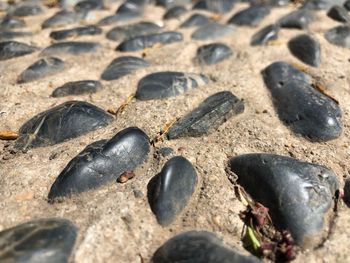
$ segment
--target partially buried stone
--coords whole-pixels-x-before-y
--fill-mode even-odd
[[[3,230],[0,234],[0,262],[17,262],[38,263],[42,262],[59,263],[68,262],[71,253],[73,249],[77,234],[77,229],[72,222],[65,219],[57,218],[50,218],[46,219],[40,219],[27,222],[8,229]]]
[[[29,32],[13,31],[1,31],[0,29],[0,41],[8,40],[18,38],[33,36],[33,33]]]
[[[299,9],[288,14],[279,19],[277,23],[280,27],[285,28],[289,28],[304,29],[308,28],[309,25],[314,19],[312,12],[308,10],[300,9]]]
[[[350,11],[350,0],[348,0],[344,3],[343,7],[344,6],[346,10]]]
[[[94,130],[96,130],[108,125],[114,118],[109,114],[103,110],[87,102],[79,101],[68,101],[48,110],[40,113],[28,120],[19,130],[20,136],[16,141],[15,148],[25,150],[29,148],[52,145],[80,136]]]
[[[269,41],[276,40],[278,37],[279,32],[279,28],[277,25],[273,24],[265,27],[253,35],[250,43],[252,46],[263,45],[269,44],[268,43]]]
[[[158,32],[162,29],[159,26],[153,23],[149,22],[140,22],[138,23],[132,24],[124,26],[118,26],[113,28],[109,31],[107,32],[106,37],[111,40],[120,41],[126,40],[135,37],[143,35],[153,34]]]
[[[302,136],[311,141],[326,141],[338,138],[341,134],[342,130],[341,117],[342,114],[339,106],[334,100],[315,89],[311,84],[311,77],[284,62],[275,62],[263,70],[262,74],[266,85],[270,91],[279,117],[293,132]]]
[[[171,19],[175,19],[180,17],[186,13],[187,13],[187,9],[185,7],[181,6],[175,6],[171,8],[164,14],[163,19],[167,20]]]
[[[304,162],[288,157],[270,154],[248,154],[231,158],[229,164],[231,171],[235,173],[238,177],[237,183],[242,186],[253,199],[267,207],[273,223],[277,229],[282,230],[286,229],[290,231],[297,244],[303,247],[313,247],[321,243],[326,225],[325,217],[330,215],[334,196],[339,187],[339,183],[336,176],[332,171],[325,167],[320,165]]]
[[[134,170],[146,160],[150,149],[149,138],[143,131],[135,127],[129,127],[119,132],[109,140],[103,140],[97,141],[87,146],[84,150],[71,160],[68,164],[56,179],[50,190],[48,197],[50,202],[58,198],[67,197],[74,193],[79,193],[97,188],[110,182],[114,181],[125,172]]]
[[[130,74],[139,69],[145,68],[149,66],[148,62],[141,58],[130,56],[123,56],[125,57],[120,57],[113,60],[104,71],[101,76],[102,79],[108,81],[118,79],[126,75]]]
[[[195,59],[194,58],[195,62],[201,65],[211,65],[216,64],[220,62],[229,58],[232,54],[232,49],[228,46],[224,44],[220,43],[211,43],[213,44],[204,45],[198,48],[197,51],[197,55]]]
[[[162,6],[166,8],[171,8],[177,5],[186,5],[191,3],[191,0],[156,0],[156,5]]]
[[[23,4],[25,5],[18,6],[12,13],[13,16],[21,16],[19,17],[28,16],[32,16],[37,15],[43,12],[42,8],[40,6],[36,5],[27,5]]]
[[[157,250],[154,254],[152,260],[153,263],[176,263],[180,262],[203,263],[256,263],[261,262],[259,259],[253,256],[245,256],[225,246],[222,240],[213,233],[205,231],[189,231],[180,234],[170,239],[159,248]]]
[[[147,0],[125,0],[118,8],[116,12],[120,19],[127,20],[139,17],[143,14],[145,6],[146,6],[147,2]]]
[[[317,67],[320,65],[321,61],[321,48],[319,43],[317,40],[306,34],[302,34],[291,39],[288,43],[288,47],[290,51],[292,54],[303,62],[307,64],[312,66]]]
[[[150,47],[154,46],[156,44],[170,44],[175,42],[179,42],[183,40],[183,36],[181,33],[172,31],[167,31],[169,32],[164,32],[160,33],[152,34],[141,36],[137,36],[133,38],[124,41],[115,49],[118,51],[124,51],[122,52],[131,51],[135,51],[144,49]]]
[[[335,45],[347,48],[350,48],[350,27],[348,26],[339,26],[329,30],[325,33],[325,37],[327,40],[329,42]]]
[[[64,85],[55,89],[52,94],[52,97],[61,97],[65,96],[74,95],[88,94],[95,93],[102,89],[102,85],[99,81],[89,80],[85,80],[81,81],[77,81],[65,83]]]
[[[65,69],[65,65],[64,61],[58,58],[54,57],[50,57],[48,58],[44,58],[37,61],[33,64],[30,66],[19,75],[17,82],[20,83],[25,83],[39,79],[56,74],[57,73],[61,72]]]
[[[38,48],[33,46],[27,45],[27,44],[15,41],[2,41],[4,42],[0,42],[0,61],[2,60],[6,60],[30,54],[38,50]]]
[[[196,171],[192,164],[185,158],[180,156],[176,156],[167,161],[159,174],[158,174],[151,179],[148,185],[148,198],[151,208],[157,219],[158,223],[164,226],[171,224],[179,213],[185,208],[195,190],[196,185],[198,180]]]
[[[186,20],[182,23],[180,27],[183,28],[185,28],[199,26],[212,22],[212,20],[208,17],[204,15],[200,14],[193,14]]]
[[[345,0],[306,0],[308,1],[304,1],[304,3],[302,7],[301,7],[302,9],[319,10],[329,10],[332,6],[337,5],[341,5],[343,4]]]
[[[46,20],[42,23],[42,27],[43,29],[51,27],[57,27],[70,25],[76,23],[80,21],[84,18],[86,14],[84,13],[80,13],[63,10],[56,13],[51,17]]]
[[[79,27],[75,28],[57,31],[54,31],[50,33],[50,37],[56,40],[62,40],[67,38],[85,35],[97,35],[102,33],[102,29],[98,27],[90,25],[90,26]]]
[[[5,29],[9,29],[22,28],[26,26],[26,23],[22,20],[18,18],[7,15],[2,20],[0,24],[0,28],[3,30]]]
[[[44,49],[40,54],[40,56],[47,56],[59,54],[80,55],[86,53],[94,52],[95,51],[101,47],[101,45],[97,43],[93,42],[86,42],[72,41],[69,41],[65,42],[55,43]]]
[[[201,26],[192,33],[191,38],[197,40],[209,40],[216,39],[224,37],[233,32],[233,27],[228,25],[224,25],[214,22],[210,22],[212,23],[208,23]]]
[[[270,7],[262,5],[254,5],[235,14],[228,22],[229,24],[233,24],[241,26],[250,26],[254,27],[258,26],[263,19],[270,13]]]
[[[104,8],[103,1],[101,0],[83,0],[85,1],[80,1],[75,5],[74,10],[77,12],[85,12],[95,10],[101,10]]]
[[[169,97],[176,96],[185,92],[206,84],[208,83],[208,78],[203,75],[189,73],[177,72],[157,72],[148,75],[144,77],[139,81],[135,97],[140,100],[145,100],[160,99]]]
[[[350,16],[345,8],[341,6],[334,6],[328,11],[327,15],[331,18],[339,22],[347,23],[350,22]]]
[[[210,96],[201,103],[198,107],[194,109],[174,124],[169,130],[167,134],[168,139],[173,139],[181,137],[197,137],[208,134],[212,132],[225,122],[232,117],[241,113],[244,111],[244,102],[240,100],[229,91],[223,91],[214,94]]]
[[[194,4],[193,9],[202,9],[210,12],[221,13],[227,13],[231,11],[235,4],[236,0],[201,0],[197,2]]]

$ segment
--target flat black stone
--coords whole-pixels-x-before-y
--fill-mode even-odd
[[[104,5],[102,0],[83,0],[85,1],[80,1],[74,6],[74,10],[77,12],[83,12],[95,10],[100,10],[104,9]]]
[[[30,221],[2,231],[0,233],[0,262],[17,262],[38,263],[42,262],[59,263],[68,262],[69,258],[74,246],[77,234],[77,229],[73,223],[66,219],[54,218],[49,218]]]
[[[175,6],[171,8],[164,14],[163,19],[167,20],[171,19],[175,19],[180,17],[186,13],[187,13],[187,9],[183,6]]]
[[[22,20],[18,18],[7,15],[1,20],[0,27],[2,30],[7,29],[9,29],[22,28],[26,26],[26,23]]]
[[[132,171],[146,160],[150,149],[149,138],[143,131],[135,127],[129,127],[119,132],[109,140],[103,140],[97,141],[89,145],[68,163],[68,164],[56,179],[50,190],[48,197],[50,202],[56,199],[69,196],[74,193],[79,193],[94,189],[106,184],[117,179],[122,174],[127,171]]]
[[[79,13],[64,10],[60,11],[59,11],[49,18],[42,23],[42,27],[43,29],[51,27],[54,27],[65,26],[80,22],[85,16],[85,13]]]
[[[204,15],[200,14],[193,14],[186,20],[182,23],[180,27],[182,28],[186,28],[191,27],[200,26],[208,23],[213,22],[210,18]]]
[[[304,29],[308,28],[309,24],[313,21],[314,21],[314,17],[312,12],[308,10],[304,9],[299,9],[288,14],[279,19],[277,23],[280,27],[285,28],[289,28]]]
[[[209,134],[216,130],[221,125],[232,117],[241,113],[244,111],[244,102],[240,100],[229,91],[223,91],[214,94],[205,99],[198,107],[194,109],[179,120],[173,125],[172,125],[167,134],[168,139],[173,139],[183,137],[198,137]]]
[[[12,39],[26,37],[33,36],[33,33],[29,32],[13,31],[1,31],[0,29],[0,41],[10,40]]]
[[[179,72],[157,72],[148,75],[144,77],[139,81],[135,97],[140,100],[145,100],[160,99],[179,95],[187,91],[208,83],[208,78],[203,75],[187,73]]]
[[[346,10],[350,11],[350,0],[346,0],[348,1],[345,1],[344,5],[342,6],[344,6]]]
[[[221,13],[226,13],[230,12],[233,8],[236,1],[237,0],[209,0],[211,1],[205,0],[200,0],[194,4],[193,9],[198,9],[205,10],[210,12]]]
[[[220,43],[214,43],[210,44],[201,46],[197,49],[197,54],[195,60],[195,62],[200,64],[201,65],[211,65],[216,64],[222,61],[227,59],[233,54],[232,49],[228,46],[224,44]]]
[[[118,26],[113,28],[109,31],[107,32],[106,37],[111,40],[117,41],[121,41],[136,37],[138,36],[152,34],[159,32],[162,28],[153,23],[149,22],[140,22],[138,23],[132,24],[124,26]]]
[[[347,48],[350,48],[350,27],[348,26],[338,26],[329,30],[325,33],[325,37],[327,41],[335,45]]]
[[[102,84],[98,81],[90,80],[84,80],[80,81],[77,81],[65,83],[64,85],[55,89],[52,94],[52,97],[62,97],[72,95],[90,94],[95,93],[102,89],[103,88]]]
[[[306,247],[313,246],[319,244],[323,229],[326,224],[324,218],[326,213],[331,212],[335,191],[339,188],[339,183],[336,176],[332,171],[325,167],[320,165],[304,162],[288,157],[270,154],[248,154],[231,158],[229,162],[230,168],[238,177],[237,181],[247,192],[256,201],[267,207],[273,223],[278,229],[282,230],[286,229],[290,231],[297,244]]]
[[[69,41],[65,42],[55,43],[44,49],[40,54],[40,56],[48,56],[60,54],[79,55],[86,53],[94,52],[95,51],[101,47],[101,45],[97,43],[93,42],[86,42],[72,41]]]
[[[44,58],[37,61],[31,65],[19,75],[17,82],[20,83],[25,83],[39,79],[56,74],[57,73],[61,72],[65,69],[65,65],[64,61],[58,58],[54,57],[50,57],[48,58]]]
[[[87,102],[79,101],[68,101],[64,103],[36,115],[26,122],[19,130],[20,136],[16,141],[15,148],[24,150],[30,148],[52,145],[80,136],[94,130],[107,126],[114,118],[109,114],[103,110]]]
[[[336,21],[346,23],[350,22],[350,16],[345,8],[341,6],[333,6],[327,13],[328,17],[329,17]]]
[[[301,8],[303,9],[316,10],[329,10],[332,6],[337,5],[342,5],[344,2],[344,0],[307,0],[303,5]]]
[[[30,54],[38,50],[38,48],[33,46],[27,45],[27,44],[15,41],[2,41],[4,42],[0,42],[0,61],[2,60],[6,60]]]
[[[102,29],[98,27],[90,25],[90,26],[79,27],[70,29],[55,31],[54,31],[50,33],[50,37],[56,40],[62,40],[67,38],[85,35],[97,35],[102,33]]]
[[[326,141],[338,138],[341,134],[342,130],[341,117],[342,114],[339,106],[334,100],[315,89],[311,84],[311,77],[284,62],[275,62],[263,70],[262,74],[266,85],[270,92],[279,117],[293,132],[302,136],[311,141]]]
[[[148,62],[141,58],[130,56],[125,56],[123,57],[119,57],[113,60],[104,71],[101,76],[102,79],[107,81],[114,80],[118,79],[126,75],[130,74],[139,69],[145,68],[149,66]]]
[[[197,40],[212,40],[224,37],[233,32],[233,28],[231,26],[227,25],[223,25],[215,22],[210,22],[212,23],[207,23],[203,25],[198,28],[192,33],[191,38]]]
[[[167,161],[159,174],[158,174],[151,179],[148,185],[148,198],[151,208],[157,219],[158,223],[164,226],[171,224],[179,213],[185,208],[195,190],[196,185],[198,180],[196,171],[192,164],[185,158],[180,156],[176,156]]]
[[[26,4],[19,6],[14,9],[12,13],[13,16],[18,16],[22,17],[27,16],[32,16],[37,15],[42,13],[43,11],[41,7],[37,5],[24,5]]]
[[[269,43],[268,42],[272,40],[276,40],[278,37],[279,32],[279,28],[277,25],[273,24],[265,27],[260,30],[252,36],[250,44],[253,46],[261,45],[265,45]]]
[[[255,5],[241,11],[240,11],[233,16],[228,22],[229,24],[233,24],[241,26],[249,26],[254,27],[258,26],[263,19],[270,13],[270,7],[262,5]]]
[[[126,52],[127,51],[134,51],[141,50],[146,48],[151,47],[158,43],[165,45],[166,44],[170,44],[175,42],[179,42],[183,40],[183,36],[181,33],[172,31],[168,31],[168,32],[159,33],[146,35],[142,36],[137,36],[133,38],[124,41],[115,49],[118,51]]]
[[[303,62],[314,67],[318,67],[321,63],[321,48],[319,43],[317,40],[306,34],[302,34],[295,37],[291,39],[288,43],[288,47],[290,51],[292,54]]]
[[[188,231],[175,236],[170,239],[159,248],[157,250],[154,254],[152,260],[153,263],[177,263],[181,262],[196,263],[257,263],[262,261],[252,256],[244,256],[224,245],[221,239],[219,238],[213,233],[205,231]]]

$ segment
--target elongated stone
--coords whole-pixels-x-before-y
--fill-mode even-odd
[[[130,56],[123,56],[125,57],[120,57],[113,60],[104,71],[101,76],[102,79],[108,81],[118,79],[126,75],[130,74],[139,69],[145,68],[149,66],[148,62],[141,58]]]
[[[211,43],[213,44],[204,45],[198,48],[197,51],[197,55],[194,61],[202,65],[211,65],[216,64],[220,62],[229,58],[232,54],[232,49],[228,46],[224,44],[218,43]]]
[[[253,35],[250,44],[253,46],[261,45],[265,45],[269,43],[268,42],[272,40],[276,40],[278,37],[279,32],[279,28],[277,25],[273,24],[271,25],[269,25],[263,28]]]
[[[193,7],[193,9],[200,9],[205,10],[210,12],[221,13],[226,13],[230,12],[233,8],[236,1],[237,0],[201,0],[197,2],[196,3]]]
[[[200,14],[194,14],[191,16],[181,24],[180,28],[185,28],[199,26],[212,22],[213,22],[210,18],[204,15]]]
[[[344,6],[346,10],[350,11],[350,0],[346,0],[348,1],[345,1],[344,5],[342,6]]]
[[[22,56],[33,53],[34,52],[38,50],[38,48],[33,46],[27,45],[27,44],[15,41],[2,41],[4,42],[0,42],[0,61],[3,60],[7,60],[13,58]]]
[[[175,6],[171,8],[164,14],[163,19],[167,20],[171,19],[175,19],[180,17],[186,13],[187,13],[187,9],[183,6]]]
[[[27,222],[8,229],[3,230],[0,234],[0,262],[16,262],[39,263],[43,262],[58,263],[68,262],[71,253],[73,249],[77,234],[77,229],[73,223],[68,220],[59,218],[50,218],[46,219],[40,219]]]
[[[304,29],[308,28],[309,24],[313,21],[314,21],[314,17],[311,11],[304,9],[299,9],[288,14],[279,19],[277,23],[280,27],[285,28],[289,28]]]
[[[43,12],[42,8],[40,6],[36,5],[32,5],[28,4],[29,5],[23,4],[25,5],[18,6],[12,13],[13,16],[18,16],[22,17],[27,16],[32,16],[37,15]]]
[[[345,0],[307,0],[303,5],[301,8],[303,9],[318,10],[329,10],[332,6],[337,5],[341,5],[343,4]]]
[[[294,68],[290,65],[284,62],[275,62],[266,68],[262,73],[266,86],[270,91],[279,117],[293,132],[302,136],[312,141],[328,141],[339,137],[342,131],[341,116],[342,114],[338,104],[334,100],[315,89],[311,84],[311,78],[304,73]]]
[[[0,41],[10,40],[13,39],[17,38],[28,37],[34,35],[30,32],[26,32],[10,31],[0,31]]]
[[[101,0],[83,0],[85,1],[80,1],[74,6],[74,10],[77,12],[85,12],[95,10],[101,10],[104,8],[103,1]]]
[[[139,17],[143,14],[145,6],[146,6],[147,2],[147,0],[125,0],[118,8],[116,12],[117,15],[124,18],[126,20],[135,18]]]
[[[129,127],[119,132],[109,140],[103,140],[97,141],[87,146],[84,150],[71,160],[57,178],[51,188],[48,197],[50,201],[60,198],[69,196],[74,193],[79,193],[99,187],[117,179],[122,174],[127,171],[132,171],[145,161],[150,150],[149,138],[143,131],[135,127]]]
[[[338,21],[339,22],[347,23],[350,22],[350,16],[345,8],[341,6],[334,6],[328,11],[327,15],[334,20]]]
[[[241,113],[244,111],[244,102],[240,100],[229,91],[222,91],[214,94],[210,96],[201,103],[198,107],[194,109],[179,120],[170,128],[167,135],[168,139],[173,139],[181,137],[197,137],[211,133],[215,130],[221,125],[232,117]]]
[[[7,15],[2,20],[0,24],[0,28],[4,30],[5,29],[9,29],[22,28],[26,26],[26,23],[22,20],[18,18]]]
[[[208,83],[208,79],[203,75],[194,74],[190,73],[174,72],[156,72],[148,75],[144,77],[139,81],[136,93],[136,99],[143,100],[160,99],[179,95],[187,91]]]
[[[320,65],[321,61],[321,48],[319,43],[317,40],[306,34],[302,34],[291,39],[288,43],[288,47],[290,51],[292,54],[303,62],[307,64],[312,66],[317,67]]]
[[[46,20],[42,23],[42,27],[43,29],[53,27],[58,27],[70,25],[76,23],[80,21],[85,17],[85,13],[79,13],[63,10],[56,13],[51,17]]]
[[[97,35],[102,33],[102,29],[98,27],[94,26],[83,26],[85,27],[80,27],[69,29],[64,30],[54,31],[50,33],[50,37],[56,40],[62,40],[68,38],[80,36],[85,35]]]
[[[156,0],[156,5],[162,6],[168,9],[177,5],[186,5],[191,3],[191,0]]]
[[[61,72],[65,69],[65,65],[64,61],[58,58],[54,57],[50,57],[48,58],[44,58],[37,61],[31,65],[19,75],[17,82],[20,83],[25,83],[39,79],[56,74],[57,73]]]
[[[180,262],[203,263],[257,263],[261,261],[253,256],[245,256],[225,246],[221,239],[217,237],[214,233],[205,231],[188,231],[175,236],[170,239],[159,248],[157,250],[153,255],[152,262],[157,263],[175,263]]]
[[[214,22],[210,22],[212,23],[208,23],[201,26],[192,33],[191,38],[197,40],[209,40],[218,39],[224,37],[233,32],[233,27],[232,27],[228,25],[224,25]]]
[[[176,156],[167,161],[159,174],[152,178],[148,185],[148,197],[151,208],[157,219],[158,223],[164,226],[171,224],[179,213],[184,209],[195,190],[196,185],[198,180],[196,170],[186,158],[180,156]]]
[[[93,42],[86,42],[72,41],[69,41],[65,42],[55,43],[44,49],[40,54],[40,56],[48,56],[60,54],[77,55],[81,55],[81,54],[93,52],[100,48],[101,46],[100,44]]]
[[[55,89],[52,94],[52,97],[61,97],[65,96],[74,95],[88,94],[95,93],[102,89],[103,88],[102,84],[98,81],[90,80],[84,80],[82,81],[77,81],[65,83],[64,85]]]
[[[254,27],[258,26],[263,19],[270,13],[270,9],[268,6],[260,5],[255,5],[257,6],[252,6],[237,13],[228,21],[228,23],[237,25],[242,26],[249,26]]]
[[[17,139],[15,147],[18,149],[24,149],[52,145],[80,136],[94,130],[107,126],[114,118],[103,110],[89,103],[80,101],[68,101],[64,103],[38,114],[23,124],[19,131],[20,137]]]
[[[273,223],[280,230],[286,229],[290,231],[297,244],[304,247],[308,247],[317,245],[321,242],[323,234],[322,232],[326,226],[325,217],[331,210],[332,205],[335,192],[339,187],[339,183],[336,176],[332,171],[325,167],[320,165],[304,162],[288,157],[270,154],[248,154],[231,158],[229,162],[230,168],[238,177],[237,181],[247,192],[256,201],[267,207]]]
[[[142,35],[154,34],[160,31],[161,27],[153,23],[149,22],[140,22],[134,24],[123,26],[119,26],[112,28],[108,33],[107,31],[106,37],[111,40],[120,41],[126,40],[135,37]]]
[[[137,36],[128,40],[123,41],[116,49],[118,51],[135,51],[144,49],[148,47],[151,47],[158,43],[165,45],[166,44],[170,44],[175,42],[179,42],[183,40],[183,35],[180,33],[172,31],[168,31],[168,32],[159,33],[146,35],[142,36]]]
[[[327,40],[329,42],[335,45],[347,48],[350,48],[350,27],[348,26],[339,26],[329,30],[325,33],[325,37]]]

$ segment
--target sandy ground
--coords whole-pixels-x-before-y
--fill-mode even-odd
[[[113,51],[118,43],[106,39],[104,35],[89,37],[79,37],[79,40],[91,40],[100,42],[104,47],[95,53],[74,57],[62,57],[69,65],[68,69],[54,76],[26,84],[16,85],[17,76],[38,58],[38,52],[22,57],[0,62],[0,129],[18,130],[23,123],[37,113],[69,100],[85,100],[105,109],[112,107],[116,108],[131,94],[135,92],[138,80],[147,74],[158,71],[169,70],[203,73],[211,78],[210,84],[177,97],[163,100],[137,101],[129,105],[124,114],[105,128],[57,145],[30,150],[26,153],[9,154],[8,150],[14,142],[0,141],[0,231],[28,220],[46,217],[64,217],[74,222],[79,229],[78,238],[71,258],[73,262],[141,262],[140,254],[147,263],[155,250],[169,238],[178,233],[192,229],[213,231],[223,238],[227,244],[246,254],[241,242],[241,232],[243,225],[237,213],[245,208],[237,199],[225,172],[226,163],[229,157],[241,154],[261,152],[280,154],[327,166],[336,173],[342,185],[349,172],[350,149],[349,130],[350,120],[349,116],[350,104],[349,70],[350,50],[331,45],[323,37],[324,32],[338,24],[325,16],[325,12],[319,12],[317,21],[311,25],[310,32],[320,41],[322,48],[322,66],[311,71],[323,79],[330,94],[338,100],[343,111],[343,133],[340,138],[326,143],[312,143],[295,135],[279,121],[268,92],[262,81],[260,71],[271,63],[280,60],[301,64],[288,51],[286,41],[302,32],[298,30],[281,30],[279,45],[260,47],[249,47],[250,37],[259,29],[275,21],[281,16],[291,11],[293,7],[277,8],[256,28],[236,27],[232,34],[220,40],[233,48],[234,54],[231,58],[217,65],[201,68],[191,62],[199,46],[213,41],[191,41],[190,36],[192,29],[180,30],[186,36],[183,42],[148,50],[146,58],[152,66],[115,81],[103,82],[104,89],[96,94],[58,98],[50,98],[53,89],[69,81],[88,79],[97,79],[111,60],[124,54]],[[151,153],[148,160],[137,172],[137,176],[125,184],[112,183],[96,190],[87,192],[53,205],[47,202],[48,191],[57,176],[69,161],[89,143],[104,138],[110,138],[124,127],[137,126],[145,131],[150,137],[154,137],[161,127],[191,110],[209,95],[226,89],[245,100],[245,113],[231,119],[210,135],[197,138],[186,138],[161,142],[157,147],[172,147],[175,155],[183,155],[195,165],[199,178],[199,183],[190,203],[169,227],[160,227],[151,211],[147,199],[147,183],[161,169],[167,158],[154,159]],[[318,249],[302,251],[295,262],[346,262],[350,260],[347,249],[350,243],[350,215],[346,205],[341,204],[337,217],[334,222],[327,240]],[[40,30],[40,22],[53,14],[57,10],[51,9],[41,16],[26,18],[30,30],[37,33],[32,37],[27,37],[19,40],[44,48],[52,42],[48,37],[50,29]],[[152,6],[145,11],[144,21],[161,21],[164,9]],[[110,10],[94,12],[89,16],[88,23],[94,23],[117,8],[116,4]],[[175,30],[189,14],[180,19],[168,21],[163,26],[168,30]],[[222,17],[222,21],[227,21],[231,15],[247,6],[239,3],[232,12]],[[135,197],[134,191],[142,191],[143,197]],[[129,54],[141,55],[141,51]],[[104,27],[104,32],[112,27]]]

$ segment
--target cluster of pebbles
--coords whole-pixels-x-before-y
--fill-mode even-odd
[[[346,91],[327,88],[332,74],[332,52],[347,62],[350,45],[350,1],[310,0],[296,5],[287,0],[197,0],[124,0],[77,0],[43,1],[28,0],[0,2],[0,50],[1,100],[5,105],[0,107],[1,127],[18,131],[19,137],[13,142],[1,142],[3,149],[0,179],[1,212],[0,229],[0,262],[155,262],[261,262],[258,258],[243,250],[240,241],[241,223],[237,214],[243,207],[235,197],[233,187],[228,178],[235,174],[237,183],[255,200],[268,208],[274,227],[279,230],[288,230],[302,251],[297,260],[316,260],[333,247],[326,245],[337,225],[337,212],[333,212],[334,198],[343,185],[341,175],[347,172],[344,157],[336,158],[334,151],[343,143],[348,149],[347,130],[349,123],[344,114],[348,111]],[[238,44],[232,45],[237,30],[248,46],[243,53]],[[327,28],[311,26],[325,20]],[[122,105],[123,113],[109,110]],[[341,68],[337,72],[343,80],[346,73]],[[292,31],[294,36],[286,38],[284,32]],[[218,172],[226,175],[219,178],[214,174]],[[251,74],[258,80],[250,83]],[[323,246],[323,252],[312,251]],[[327,57],[323,52],[327,46]]]

